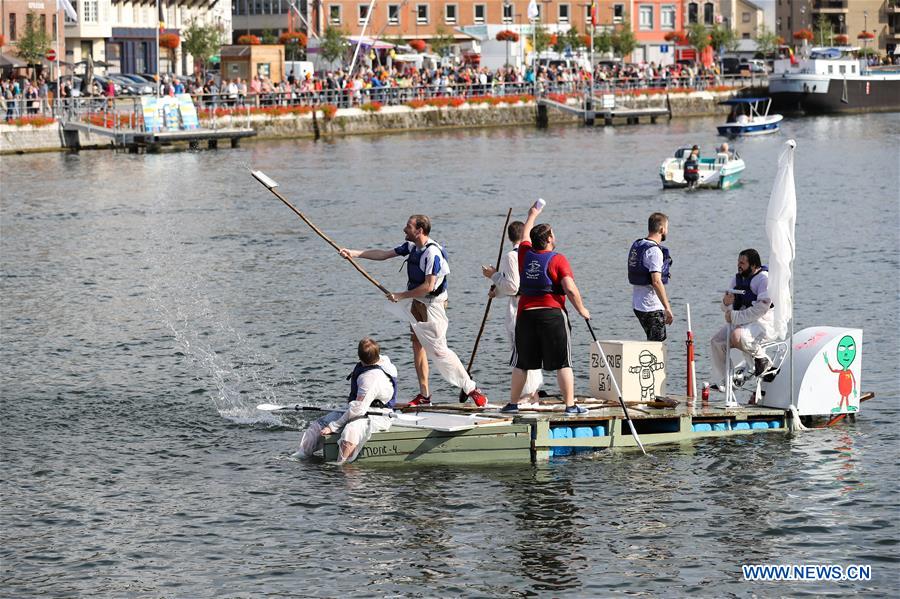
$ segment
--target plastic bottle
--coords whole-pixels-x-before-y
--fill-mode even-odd
[[[701,394],[701,398],[703,403],[708,403],[709,399],[710,391],[710,386],[709,382],[704,381],[702,388]]]

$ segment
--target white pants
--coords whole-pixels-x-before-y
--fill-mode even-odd
[[[530,398],[543,384],[543,378],[541,369],[531,370],[526,371],[526,378],[521,397],[523,399]],[[507,339],[510,344],[511,352],[515,352],[515,318],[511,318],[508,314],[505,320]]]
[[[456,353],[447,346],[446,334],[449,322],[446,313],[445,307],[446,299],[441,299],[437,301],[427,299],[422,303],[426,309],[426,321],[418,322],[411,312],[413,300],[402,300],[396,303],[388,302],[388,310],[393,314],[407,321],[430,361],[443,378],[452,385],[461,388],[466,395],[477,387],[476,383],[472,380]]]
[[[388,431],[391,427],[391,419],[387,416],[369,416],[348,422],[341,431],[340,444],[348,443],[356,445],[355,451],[344,461],[351,462],[356,459],[363,446],[375,432]],[[344,411],[333,411],[311,423],[301,436],[299,449],[295,455],[302,458],[309,458],[317,451],[323,449],[326,440],[320,433],[327,426],[338,419],[343,415]],[[342,463],[339,452],[338,462]]]
[[[750,367],[753,368],[752,359],[767,356],[761,346],[767,339],[764,327],[756,322],[734,327],[740,336],[738,345],[732,345],[732,349],[738,349],[748,356],[751,362]],[[712,365],[712,370],[715,383],[723,384],[725,380],[725,364],[727,337],[729,333],[730,325],[726,324],[721,327],[711,340],[711,353],[710,358]]]

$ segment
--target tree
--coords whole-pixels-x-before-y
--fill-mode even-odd
[[[435,31],[435,36],[429,41],[433,52],[441,56],[446,56],[450,48],[455,42],[454,36],[443,27],[439,25]]]
[[[820,14],[815,24],[815,44],[821,46],[829,45],[831,37],[833,33],[832,23],[825,14]]]
[[[757,35],[756,40],[758,51],[765,57],[769,56],[775,53],[779,44],[778,40],[778,36],[763,25],[760,29]]]
[[[38,17],[33,11],[29,11],[26,16],[25,28],[21,36],[16,43],[18,55],[29,65],[39,65],[44,57],[51,47],[51,39],[47,32],[40,26]]]
[[[629,22],[625,21],[622,25],[620,29],[613,34],[611,42],[614,53],[623,58],[633,52],[637,45],[636,41]]]
[[[612,39],[612,35],[608,29],[604,29],[595,34],[594,40],[594,50],[602,54],[607,54],[613,49]]]
[[[321,42],[319,47],[320,53],[323,59],[329,62],[333,62],[342,59],[349,45],[344,33],[340,30],[331,27],[327,27],[321,39]]]
[[[261,39],[262,43],[268,45],[273,45],[278,43],[278,37],[271,29],[267,29],[262,32]]]
[[[710,45],[710,36],[705,26],[700,23],[694,23],[689,28],[687,32],[687,37],[689,44],[697,50],[697,62],[700,58],[700,54]]]
[[[737,38],[735,32],[730,27],[717,24],[713,28],[709,33],[710,40],[713,47],[716,52],[731,51],[735,49],[737,45]]]
[[[220,48],[224,41],[224,29],[219,25],[203,25],[194,20],[182,32],[182,44],[183,50],[192,56],[195,62],[199,65],[204,78],[206,71],[207,65],[212,57],[219,53]]]
[[[534,44],[536,53],[544,52],[551,46],[551,35],[545,27],[538,22],[535,22],[533,35],[530,36]]]

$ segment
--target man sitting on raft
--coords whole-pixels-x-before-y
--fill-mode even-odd
[[[330,434],[340,432],[338,463],[352,462],[357,456],[362,447],[373,433],[387,431],[391,426],[390,414],[397,397],[397,369],[388,357],[380,354],[380,346],[373,339],[366,337],[358,343],[358,353],[359,361],[348,378],[350,382],[350,391],[346,410],[331,412],[311,423],[301,437],[299,450],[291,457],[309,458],[314,452],[323,448],[325,437]]]

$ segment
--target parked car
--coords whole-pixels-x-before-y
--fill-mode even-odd
[[[117,82],[117,81],[106,76],[95,74],[93,78],[95,89],[95,95],[105,95],[106,90],[110,81],[112,81],[116,95],[121,95],[123,92],[121,83]]]
[[[721,59],[722,73],[726,75],[736,75],[740,74],[741,68],[741,60],[736,57],[724,57]]]
[[[126,95],[134,95],[153,94],[153,88],[149,83],[122,74],[109,74],[108,77],[121,85],[122,93]]]

